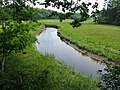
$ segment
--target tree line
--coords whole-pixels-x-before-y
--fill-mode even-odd
[[[94,22],[96,22],[102,24],[107,24],[116,25],[120,26],[120,0],[105,0],[104,6],[103,10],[95,12],[94,11],[92,16],[96,16],[94,18]]]
[[[45,8],[39,9],[41,8],[35,8],[27,6],[26,11],[21,11],[23,12],[19,15],[23,15],[19,17],[20,16],[17,16],[18,18],[19,19],[28,21],[26,20],[35,20],[33,21],[44,19],[59,19],[63,13],[64,16],[66,14],[64,13],[55,11],[48,9],[43,9]],[[2,8],[2,11],[0,11],[1,13],[0,14],[0,18],[5,20],[12,19],[14,18],[15,20],[14,9],[15,8],[11,8],[15,5],[12,4],[7,6],[6,6]],[[65,18],[68,19],[72,19],[76,20],[81,18],[80,14],[78,13],[70,13],[70,16],[69,14],[68,16],[69,13],[67,13]]]
[[[41,8],[43,9],[37,8],[33,8],[31,9],[35,9],[34,10],[36,13],[35,18],[36,16],[36,20],[45,19],[58,19],[62,16],[60,15],[66,15],[64,16],[65,18],[66,19],[73,19],[74,20],[81,19],[81,17],[79,13],[64,13],[55,11],[48,9]],[[69,14],[71,15],[68,15]]]

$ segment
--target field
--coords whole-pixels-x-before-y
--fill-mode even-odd
[[[95,24],[90,21],[90,20],[86,22],[83,22],[81,26],[76,28],[72,28],[72,26],[70,26],[70,24],[71,20],[66,20],[62,22],[60,22],[57,20],[43,20],[39,22],[42,22],[44,24],[52,24],[57,25],[61,27],[59,30],[62,36],[63,37],[67,39],[68,39],[73,42],[77,45],[78,45],[83,49],[85,49],[93,53],[107,57],[110,60],[114,60],[120,62],[120,26],[107,25]]]
[[[97,82],[88,77],[88,78],[75,71],[69,67],[63,64],[58,62],[54,57],[47,55],[43,55],[39,53],[36,49],[34,45],[30,47],[28,47],[22,52],[12,54],[6,58],[5,66],[5,70],[4,72],[0,72],[0,90],[101,90],[96,86],[97,84]],[[36,35],[40,33],[42,30],[43,26],[38,25],[34,23],[29,23],[32,28],[31,32]]]

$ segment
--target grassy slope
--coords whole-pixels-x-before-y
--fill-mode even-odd
[[[59,25],[61,28],[60,27],[60,31],[62,35],[62,36],[72,41],[73,42],[74,42],[82,48],[87,49],[87,50],[97,54],[105,56],[109,58],[113,58],[112,59],[120,61],[120,26],[106,25],[95,24],[90,22],[91,21],[85,22],[82,24],[83,25],[77,28],[73,28],[68,24],[72,21],[71,20],[67,20],[63,22],[62,23],[57,20],[44,20],[46,21],[42,21],[42,23],[53,24]]]
[[[32,47],[28,47],[23,51],[27,53],[26,54],[20,53],[13,54],[8,57],[7,58],[5,65],[5,71],[4,73],[0,72],[0,90],[82,90],[98,90],[100,89],[96,86],[96,82],[89,78],[85,78],[84,76],[79,73],[76,72],[63,64],[60,63],[52,57],[48,56],[45,56],[39,53],[35,48],[36,47],[30,46]],[[37,32],[36,35],[38,32],[40,30],[36,30],[33,28],[31,32]],[[33,27],[36,27],[35,23],[30,25]],[[41,28],[43,27],[38,27]]]

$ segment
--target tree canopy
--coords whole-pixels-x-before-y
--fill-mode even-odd
[[[17,52],[22,50],[27,47],[27,46],[32,44],[35,40],[35,39],[29,31],[30,29],[28,24],[24,22],[21,21],[23,21],[34,20],[34,16],[32,16],[34,13],[31,8],[27,5],[26,4],[27,1],[23,0],[1,0],[0,3],[0,10],[1,8],[0,15],[0,23],[1,21],[0,25],[2,26],[0,29],[1,30],[0,35],[0,56],[2,56],[2,60],[0,62],[2,70],[3,72],[4,70],[4,65],[6,56],[14,52]],[[33,3],[32,0],[31,3]]]
[[[120,25],[120,0],[108,0],[110,1],[106,0],[105,5],[102,11],[101,10],[99,14],[97,14],[97,15],[98,21],[97,19],[98,23],[107,24]]]

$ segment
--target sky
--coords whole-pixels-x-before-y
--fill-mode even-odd
[[[103,8],[104,2],[104,0],[82,0],[80,1],[88,2],[88,1],[92,3],[93,4],[97,1],[99,5],[98,8],[100,10],[104,9]],[[60,8],[59,10],[55,8],[51,7],[47,7],[47,9],[50,9],[55,11],[62,12],[62,10]],[[45,8],[45,6],[36,5],[35,7],[40,8]],[[90,9],[89,7],[91,13],[92,9],[90,6]],[[41,2],[44,2],[44,0],[41,0]],[[76,2],[78,0],[72,0],[75,1]],[[71,0],[67,0],[70,1],[71,1]]]

